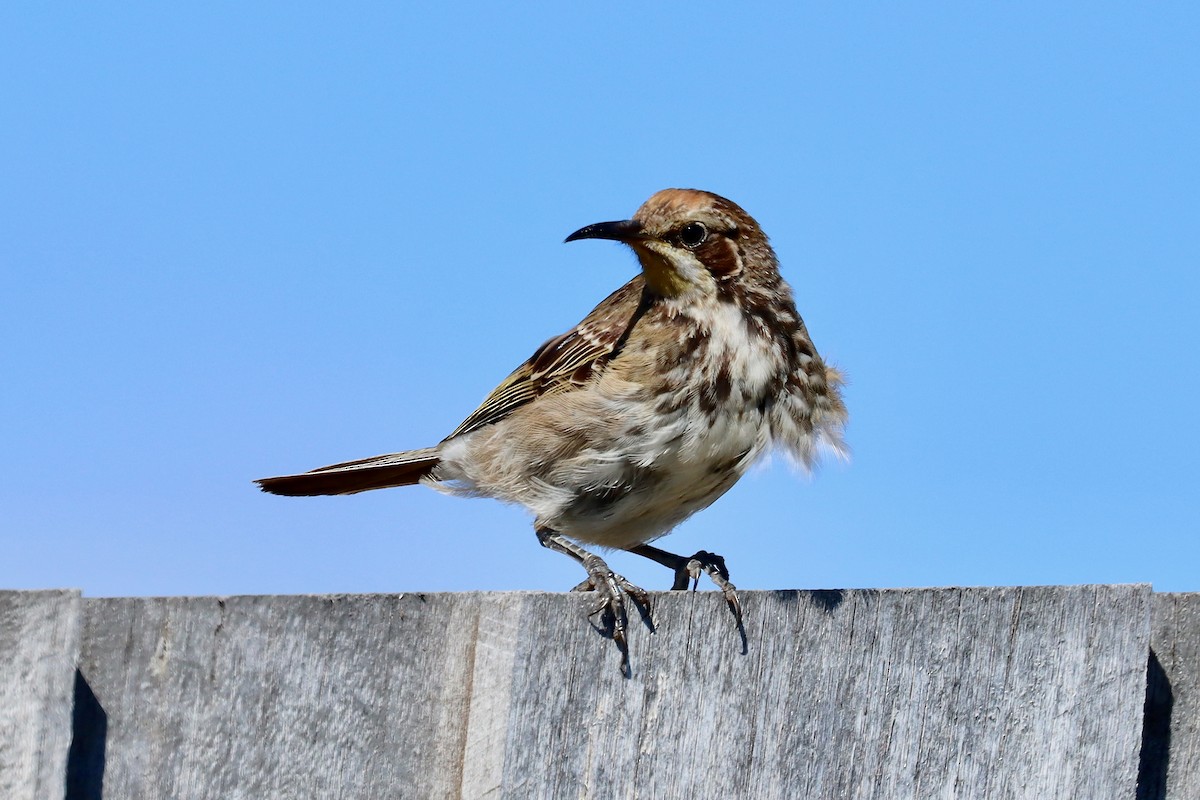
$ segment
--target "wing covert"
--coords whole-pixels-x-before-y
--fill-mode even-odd
[[[446,438],[451,439],[503,419],[520,407],[543,395],[569,391],[583,385],[618,352],[630,329],[643,312],[644,283],[640,274],[606,298],[574,328],[545,342],[521,365],[494,389],[477,409],[470,415]]]

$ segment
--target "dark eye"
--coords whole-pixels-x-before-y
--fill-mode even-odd
[[[683,227],[680,231],[679,236],[680,242],[686,247],[693,250],[703,244],[708,235],[708,231],[705,225],[699,222],[692,222]]]

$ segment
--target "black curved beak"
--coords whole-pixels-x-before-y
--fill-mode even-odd
[[[602,222],[586,226],[574,232],[567,237],[563,242],[570,242],[582,239],[606,239],[626,242],[640,238],[642,234],[642,224],[634,220],[623,220],[621,221]]]

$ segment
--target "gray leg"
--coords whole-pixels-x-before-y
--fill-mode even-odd
[[[627,619],[622,593],[627,594],[637,603],[648,610],[650,605],[649,597],[646,592],[611,570],[603,559],[576,544],[557,532],[547,528],[535,528],[540,544],[550,549],[565,554],[579,562],[587,571],[588,577],[573,590],[580,591],[596,591],[599,597],[589,615],[608,612],[613,619],[612,637],[621,649],[623,656],[623,670],[627,669],[627,643],[625,631]]]

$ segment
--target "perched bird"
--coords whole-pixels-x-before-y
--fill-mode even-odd
[[[420,483],[452,494],[491,497],[525,506],[535,515],[534,526],[540,544],[573,557],[586,569],[587,577],[577,588],[598,592],[594,613],[611,613],[614,637],[624,650],[624,592],[648,609],[648,595],[616,573],[583,545],[625,550],[650,558],[676,571],[673,588],[684,588],[704,570],[722,590],[740,623],[740,605],[722,558],[704,551],[686,558],[649,545],[729,490],[756,460],[776,446],[809,467],[822,449],[844,454],[843,429],[847,419],[839,373],[819,357],[779,270],[776,256],[756,221],[732,201],[701,190],[669,189],[653,194],[629,220],[587,225],[565,239],[614,239],[633,248],[642,272],[608,297],[572,329],[544,343],[437,446],[327,466],[304,474],[259,479],[263,491],[283,495],[330,495]]]

